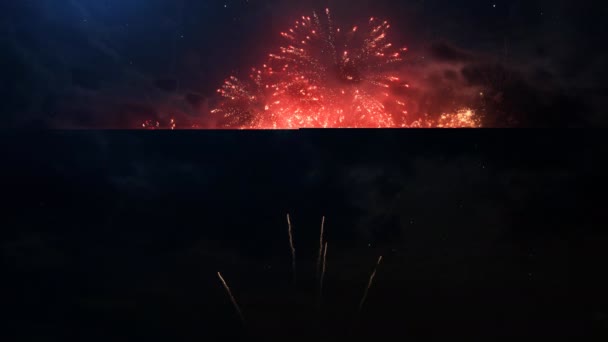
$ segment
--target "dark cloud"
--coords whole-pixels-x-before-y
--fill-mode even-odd
[[[204,99],[202,95],[192,93],[188,93],[187,95],[186,93],[186,100],[192,107],[197,108],[203,104]]]
[[[444,41],[429,46],[426,50],[411,55],[407,65],[403,69],[403,73],[411,79],[412,87],[409,93],[404,95],[410,99],[410,112],[415,115],[448,113],[455,108],[470,107],[483,116],[484,127],[580,127],[602,125],[602,120],[597,105],[603,96],[598,93],[599,89],[590,90],[583,86],[567,82],[567,76],[551,67],[543,65],[542,60],[536,57],[524,62],[501,55],[495,55],[476,50],[466,50]]]
[[[493,181],[486,173],[490,166],[483,159],[467,158],[446,160],[429,158],[417,158],[409,163],[391,167],[366,165],[345,167],[343,180],[345,188],[350,189],[349,198],[354,206],[363,212],[358,227],[364,235],[378,239],[383,242],[410,241],[415,233],[417,239],[442,239],[447,236],[451,236],[457,231],[461,233],[466,230],[476,238],[459,244],[464,251],[470,248],[466,243],[475,243],[477,248],[482,248],[481,244],[485,244],[487,249],[502,234],[507,230],[507,213],[500,210],[507,210],[500,199],[489,200],[490,195],[486,189],[494,188]],[[479,231],[471,232],[470,227],[480,227]]]
[[[69,262],[69,258],[65,254],[59,247],[55,246],[53,241],[49,238],[39,233],[32,233],[23,235],[2,243],[1,247],[2,255],[8,267],[22,270],[33,271],[39,270],[47,271],[51,271],[55,269],[63,267]]]
[[[563,85],[552,77],[551,73],[547,71],[513,69],[515,66],[508,66],[498,63],[480,63],[463,66],[462,74],[468,84],[476,86],[483,92],[483,107],[488,114],[486,118],[486,125],[498,127],[579,127],[591,124],[591,110],[588,106],[589,101],[585,94]]]
[[[178,83],[176,80],[170,79],[160,79],[155,81],[155,85],[157,88],[166,92],[175,92],[178,88]]]
[[[445,42],[442,42],[434,44],[430,47],[431,58],[432,57],[440,62],[466,62],[472,60],[473,58],[472,54],[464,50],[458,48]]]

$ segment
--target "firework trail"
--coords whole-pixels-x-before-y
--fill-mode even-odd
[[[319,287],[319,303],[321,303],[324,281],[326,270],[326,262],[328,245],[326,242],[323,249],[323,259],[321,271]]]
[[[225,289],[228,294],[235,309],[239,317],[243,324],[244,326],[245,324],[245,320],[241,310],[227,283],[219,271],[217,274]]]
[[[289,213],[288,215],[287,213],[288,232],[289,236],[289,242],[291,251],[292,261],[292,271],[293,281],[295,285],[296,279],[296,252],[294,244],[293,234],[292,230],[292,226]]]
[[[212,113],[222,119],[224,128],[261,129],[337,128],[448,127],[478,127],[475,115],[454,120],[449,117],[459,114],[446,114],[438,120],[423,118],[411,119],[408,114],[407,103],[403,95],[410,86],[398,75],[396,68],[402,61],[407,48],[398,48],[388,41],[389,23],[373,17],[364,25],[343,29],[335,26],[330,12],[327,8],[324,15],[303,16],[287,31],[280,33],[287,43],[276,53],[269,54],[269,61],[261,67],[252,69],[248,79],[241,80],[233,76],[229,78],[218,92],[224,99]]]
[[[380,256],[374,269],[369,279],[368,284],[366,288],[363,296],[360,303],[359,308],[359,313],[361,313],[364,305],[367,299],[368,294],[370,289],[373,284],[373,282],[377,272],[377,269],[381,263],[383,259],[383,256]]]
[[[321,265],[324,243],[323,244],[324,236],[324,230],[325,216],[322,217],[319,244],[319,251],[316,268],[317,276],[318,279],[321,268]]]

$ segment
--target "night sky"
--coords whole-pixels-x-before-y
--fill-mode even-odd
[[[605,126],[606,4],[579,1],[327,1],[12,0],[0,2],[1,81],[0,186],[3,202],[0,218],[0,312],[4,313],[0,341],[329,341],[532,340],[605,341],[608,336],[608,233],[605,222],[608,154]],[[227,77],[264,62],[268,53],[280,45],[279,33],[297,17],[329,6],[341,22],[355,22],[373,15],[389,19],[394,24],[393,39],[408,46],[411,54],[404,68],[421,97],[440,107],[465,99],[471,90],[482,95],[475,104],[484,110],[484,126],[506,129],[442,130],[159,131],[125,130],[151,119],[166,123],[169,118],[214,129],[209,111],[218,102],[216,90]],[[315,271],[321,218],[325,216],[328,251],[323,300],[319,300]],[[244,327],[217,277],[218,270],[225,276],[245,316]],[[286,215],[292,218],[296,255],[297,280],[294,285]],[[384,257],[360,314],[357,308],[379,255]]]
[[[605,225],[606,143],[602,131],[516,130],[412,131],[187,132],[17,131],[3,134],[0,143],[5,152],[0,177],[4,200],[0,251],[3,264],[2,310],[9,311],[5,332],[14,341],[48,340],[129,341],[190,341],[235,338],[245,340],[349,340],[361,335],[380,340],[408,339],[416,341],[456,337],[477,340],[508,340],[538,338],[603,341],[608,334],[608,279],[605,268],[608,238]],[[325,299],[319,314],[313,275],[321,216],[325,215],[328,247]],[[244,330],[215,274],[220,270],[229,281],[249,324]],[[379,255],[385,256],[361,317],[355,315],[365,285]],[[293,286],[286,214],[291,214],[295,239],[298,283]]]
[[[607,122],[603,109],[607,105],[604,62],[608,56],[605,41],[607,6],[597,1],[538,0],[486,1],[482,0],[350,1],[264,1],[260,0],[208,1],[175,0],[77,1],[36,0],[32,1],[4,1],[0,6],[0,42],[4,48],[1,59],[4,127],[24,126],[66,128],[133,128],[150,118],[164,123],[176,115],[184,127],[193,122],[204,127],[214,127],[209,112],[217,103],[216,90],[228,76],[242,74],[266,61],[267,55],[281,45],[279,33],[289,27],[295,18],[331,7],[338,24],[351,25],[372,16],[385,18],[393,24],[392,41],[409,48],[403,71],[414,86],[436,105],[444,101],[448,92],[458,101],[465,89],[475,89],[485,95],[475,105],[483,108],[484,124],[490,127],[557,127],[604,126]]]

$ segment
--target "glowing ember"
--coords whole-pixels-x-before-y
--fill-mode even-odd
[[[141,125],[143,129],[154,130],[166,130],[164,129],[172,130],[176,130],[177,128],[177,124],[175,119],[171,118],[169,122],[166,126],[162,124],[159,121],[155,120],[148,120],[144,121]]]
[[[472,109],[465,108],[457,111],[456,113],[443,113],[437,120],[426,117],[412,122],[409,127],[416,128],[481,128],[482,126],[481,118],[478,117]]]
[[[160,129],[161,127],[161,123],[155,120],[146,120],[146,121],[142,123],[142,128],[145,129],[153,130]]]
[[[258,129],[343,128],[443,127],[447,128],[468,127],[481,127],[480,121],[473,111],[468,109],[458,111],[454,114],[445,114],[438,118],[410,118],[404,96],[410,85],[399,77],[396,70],[408,48],[395,48],[393,44],[387,41],[388,22],[370,18],[365,28],[355,26],[348,30],[342,30],[334,25],[328,8],[322,20],[315,12],[312,17],[303,17],[289,30],[280,34],[288,43],[276,54],[270,54],[268,63],[259,68],[252,68],[248,81],[243,81],[232,75],[218,92],[224,99],[212,113],[221,117],[223,128]]]
[[[462,109],[457,112],[453,114],[442,114],[437,124],[437,127],[442,128],[465,127],[474,128],[478,128],[482,127],[481,120],[471,109]]]

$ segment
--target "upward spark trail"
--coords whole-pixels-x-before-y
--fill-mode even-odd
[[[363,296],[360,303],[359,308],[359,313],[361,313],[364,305],[367,299],[369,291],[371,288],[373,284],[373,282],[377,272],[377,269],[381,263],[383,259],[383,256],[380,256],[374,269],[369,279],[368,284],[366,288]]]
[[[321,264],[323,253],[324,243],[324,230],[325,216],[322,217],[322,218],[320,234],[319,243],[319,250],[316,268],[317,276],[319,279],[319,275],[321,268]]]
[[[326,267],[327,263],[326,264],[327,254],[328,245],[326,241],[323,250],[323,258],[321,271],[319,283],[319,303],[321,302],[322,298],[324,282],[325,275],[326,271]]]
[[[292,230],[292,226],[289,213],[288,215],[287,213],[288,232],[289,236],[289,242],[291,251],[292,263],[292,271],[293,281],[295,284],[296,280],[296,252],[294,244],[293,234]]]
[[[217,274],[225,289],[230,298],[231,301],[243,325],[245,325],[245,320],[241,310],[236,300],[231,291],[229,286],[225,280],[220,272],[217,273]]]

